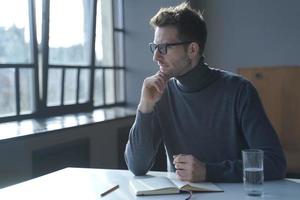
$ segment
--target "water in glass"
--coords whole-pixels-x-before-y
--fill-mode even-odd
[[[261,196],[263,192],[263,185],[264,177],[263,168],[245,168],[244,171],[244,188],[246,193],[251,196]]]

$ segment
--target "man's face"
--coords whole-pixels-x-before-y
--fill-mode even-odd
[[[169,77],[174,77],[182,75],[189,71],[192,67],[191,64],[191,60],[188,55],[187,48],[186,50],[186,45],[190,45],[188,44],[184,45],[168,46],[167,49],[167,54],[162,54],[157,48],[154,52],[153,57],[153,61],[156,61],[160,68],[160,71]],[[156,27],[155,31],[154,40],[154,44],[169,44],[181,42],[177,37],[177,29],[171,26],[167,26],[165,27]]]

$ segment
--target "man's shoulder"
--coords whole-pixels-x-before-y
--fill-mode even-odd
[[[227,82],[227,83],[238,84],[251,84],[249,80],[246,79],[246,78],[239,74],[232,72],[221,69],[213,68],[210,69],[213,71],[215,72],[213,73],[218,73],[221,80]]]

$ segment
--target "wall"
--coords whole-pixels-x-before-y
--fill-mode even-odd
[[[117,168],[119,163],[119,156],[123,156],[118,154],[118,131],[121,129],[132,125],[134,117],[126,118],[97,123],[83,126],[45,133],[36,134],[32,136],[21,137],[16,139],[4,140],[0,141],[0,156],[1,160],[0,169],[0,188],[6,186],[13,184],[32,178],[32,151],[38,150],[64,143],[72,142],[72,141],[83,138],[89,138],[90,142],[90,167],[97,168]]]
[[[199,10],[204,10],[204,16],[207,22],[208,30],[208,38],[207,47],[205,53],[209,64],[214,67],[218,67],[235,72],[238,67],[267,66],[290,65],[300,65],[300,58],[299,54],[300,50],[300,25],[299,21],[300,17],[300,1],[296,0],[282,1],[284,0],[228,0],[224,1],[214,0],[201,0],[197,2]]]
[[[228,0],[224,1],[216,0],[198,0],[192,2],[194,7],[198,7],[202,12],[204,9],[204,16],[207,22],[209,35],[205,53],[207,62],[213,67],[221,68],[235,72],[238,67],[266,66],[289,65],[300,65],[300,59],[298,53],[300,50],[300,22],[299,24],[300,14],[299,9],[300,5],[300,1],[296,0],[285,1],[281,0]],[[127,71],[126,89],[128,102],[130,106],[136,106],[139,100],[141,86],[144,78],[157,70],[156,65],[152,61],[152,56],[147,46],[148,42],[153,41],[153,33],[148,24],[149,18],[161,7],[175,5],[183,1],[173,1],[171,0],[159,1],[135,0],[125,1],[125,25],[126,29],[125,44],[126,50],[125,54]]]

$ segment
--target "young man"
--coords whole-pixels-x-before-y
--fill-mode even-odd
[[[256,91],[250,82],[239,76],[228,72],[210,68],[204,63],[203,52],[206,40],[206,25],[201,15],[184,3],[175,7],[163,8],[151,19],[150,24],[155,28],[154,42],[149,44],[153,54],[153,60],[157,62],[159,69],[157,73],[145,79],[143,85],[135,122],[131,128],[125,154],[125,158],[129,169],[136,175],[142,175],[152,168],[156,153],[161,142],[164,144],[168,159],[168,171],[175,171],[180,180],[195,182],[208,181],[237,182],[242,181],[242,170],[241,149],[256,148],[264,150],[264,176],[266,180],[283,178],[285,176],[286,162],[279,140],[264,111]]]

